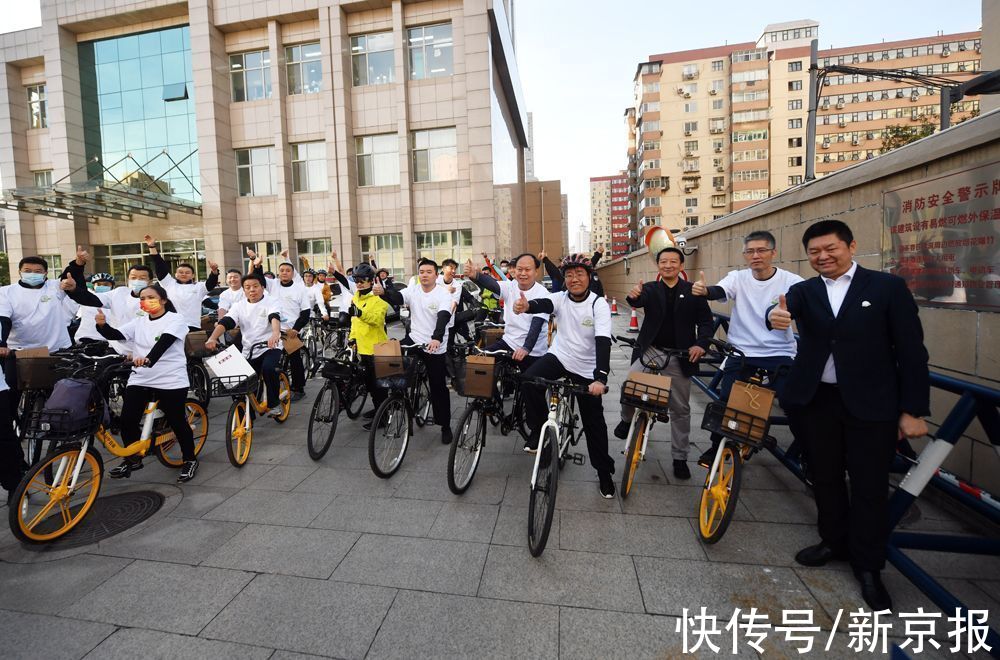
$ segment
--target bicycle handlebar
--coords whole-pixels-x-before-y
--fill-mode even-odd
[[[522,382],[566,390],[570,392],[589,395],[589,385],[579,385],[567,380],[555,380],[538,377],[526,377],[522,375],[520,379]],[[604,386],[604,393],[608,393],[609,389],[607,385]]]
[[[648,360],[645,353],[641,354],[639,360],[642,366],[647,369],[658,372],[663,371],[667,366],[672,358],[683,359],[689,359],[689,349],[667,349],[654,347],[659,354]],[[637,339],[623,336],[616,336],[615,339],[633,348],[637,345]]]

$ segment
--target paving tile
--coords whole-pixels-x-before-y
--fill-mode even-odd
[[[441,471],[437,472],[413,472],[405,474],[405,478],[396,491],[394,497],[401,498],[444,501],[459,501],[483,504],[499,504],[503,498],[506,485],[506,478],[476,476],[466,492],[461,495],[456,495],[448,488],[446,472],[446,464],[442,463]]]
[[[621,554],[671,557],[702,560],[706,556],[686,519],[586,512],[563,510],[560,519],[560,543],[558,547],[565,550],[572,550]]]
[[[139,627],[184,634],[196,634],[218,614],[227,603],[248,584],[254,575],[244,572],[138,560],[131,564],[112,580],[106,582],[65,610],[64,615],[82,619],[100,621],[128,627]]]
[[[86,660],[129,660],[140,655],[145,659],[156,660],[174,660],[180,658],[212,658],[212,660],[266,660],[272,656],[273,649],[234,643],[208,640],[190,636],[136,628],[122,628],[109,637],[92,652],[86,656]]]
[[[325,530],[271,526],[250,524],[227,542],[205,558],[202,565],[272,574],[285,574],[324,579],[329,577],[360,536],[356,533]]]
[[[305,467],[315,467],[329,469],[353,469],[370,471],[369,461],[367,448],[337,446],[335,443],[319,461],[314,461],[309,457],[307,452],[294,452],[282,461],[282,465]]]
[[[802,524],[815,526],[817,519],[816,507],[814,498],[809,494],[798,492],[782,492],[761,490],[741,489],[738,501],[748,509],[755,520],[764,522]]]
[[[108,555],[195,565],[205,556],[228,541],[244,527],[242,523],[223,522],[173,517],[167,517],[141,531],[127,536],[116,536],[99,543],[95,554]]]
[[[2,655],[7,660],[35,660],[43,657],[47,660],[75,660],[82,657],[115,631],[114,626],[98,623],[88,622],[43,615],[0,610],[0,637],[3,647]]]
[[[500,506],[496,505],[486,505],[461,502],[446,502],[442,507],[428,535],[431,538],[489,543],[492,537]]]
[[[781,566],[798,566],[793,559],[799,549],[818,543],[818,534],[814,526],[752,522],[735,519],[730,525],[722,539],[716,543],[704,545],[705,553],[711,561]],[[690,520],[694,534],[698,534],[698,520]]]
[[[477,658],[554,658],[558,656],[559,613],[556,607],[467,597],[408,591],[400,591],[372,646],[368,658]]]
[[[781,611],[789,609],[809,609],[815,611],[815,620],[818,625],[829,627],[832,622],[804,584],[792,569],[780,567],[768,567],[645,557],[635,557],[635,563],[646,611],[650,613],[681,616],[684,608],[697,613],[704,605],[709,613],[728,620],[736,607],[746,612],[755,607],[774,621],[781,621]]]
[[[311,527],[408,536],[426,536],[437,518],[443,504],[440,502],[379,497],[360,497],[352,495],[339,495],[310,523]]]
[[[183,498],[176,508],[170,512],[170,516],[192,518],[198,518],[217,506],[240,490],[236,488],[212,487],[187,484],[182,488]]]
[[[478,595],[481,597],[624,611],[644,611],[632,559],[626,556],[568,551],[548,547],[540,558],[532,558],[525,543],[523,547],[491,546]]]
[[[500,510],[491,541],[495,545],[504,545],[522,547],[527,547],[527,506],[500,506]],[[559,525],[561,512],[557,509],[554,513],[549,535],[547,546],[559,549]]]
[[[620,498],[605,499],[600,493],[597,481],[582,480],[573,481],[565,479],[561,475],[557,486],[556,509],[561,510],[574,510],[604,512],[621,512]],[[530,499],[530,469],[524,476],[518,475],[510,476],[507,481],[507,485],[503,501],[503,506],[512,506],[521,508],[527,512]]]
[[[247,486],[247,488],[254,489],[285,491],[291,491],[317,469],[311,466],[295,466],[277,465]]]
[[[396,595],[395,589],[287,576],[260,575],[237,596],[201,633],[202,637],[260,645],[290,651],[342,658],[361,658],[365,655]]]
[[[294,489],[293,492],[312,493],[331,495],[373,496],[388,497],[392,495],[408,475],[397,474],[391,479],[380,479],[369,468],[362,469],[321,468],[315,471]]]
[[[701,497],[703,490],[701,486],[689,486],[658,484],[634,484],[631,493],[625,498],[620,498],[621,508],[625,513],[642,515],[665,516],[689,518],[697,516]],[[752,519],[743,508],[740,512],[748,519]]]
[[[273,469],[274,465],[268,465],[252,463],[247,463],[241,468],[237,468],[230,465],[228,469],[224,470],[217,475],[203,481],[199,481],[200,485],[209,487],[228,488],[245,488],[266,473]]]
[[[84,554],[55,561],[30,564],[0,563],[0,608],[21,612],[57,614],[132,563],[130,559],[89,555]]]
[[[474,595],[477,591],[488,546],[482,544],[366,534],[359,540],[334,572],[332,579],[341,581],[467,595]]]
[[[334,496],[305,493],[253,490],[245,489],[233,496],[203,516],[204,519],[225,520],[237,522],[251,522],[265,524],[296,526],[307,526],[332,500]]]

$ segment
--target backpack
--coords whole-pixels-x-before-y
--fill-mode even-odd
[[[41,419],[49,425],[48,429],[51,433],[82,435],[93,432],[99,420],[107,426],[110,422],[107,407],[95,383],[89,380],[69,378],[56,381],[52,393],[43,406]]]

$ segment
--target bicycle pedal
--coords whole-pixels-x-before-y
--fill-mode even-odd
[[[572,462],[577,465],[581,465],[581,466],[585,464],[585,456],[580,453],[575,453],[571,455]]]

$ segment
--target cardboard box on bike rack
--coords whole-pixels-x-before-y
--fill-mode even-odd
[[[464,384],[462,394],[467,397],[477,397],[488,398],[493,396],[496,384],[495,371],[495,361],[494,357],[470,355],[466,359]]]
[[[375,344],[373,350],[373,354],[376,378],[381,378],[403,374],[404,370],[403,360],[399,341],[395,339],[391,339],[386,341]]]
[[[194,331],[188,333],[185,337],[185,352],[187,356],[195,356],[204,355],[207,351],[205,345],[208,335],[203,331]]]
[[[51,357],[47,347],[40,347],[36,348],[20,349],[15,351],[15,363],[17,371],[17,378],[19,389],[42,389],[51,388],[59,378],[54,370],[55,364],[59,361],[59,357]]]
[[[622,386],[623,398],[627,399],[629,404],[650,405],[661,407],[666,407],[669,401],[669,395],[671,384],[671,377],[642,372],[628,373],[627,379]]]
[[[502,339],[504,335],[504,328],[486,328],[482,330],[483,348],[485,348],[494,344]]]
[[[742,381],[736,381],[733,385],[727,403],[727,408],[722,421],[723,427],[728,429],[739,435],[758,441],[763,441],[767,428],[767,422],[770,415],[776,392],[770,389]]]

